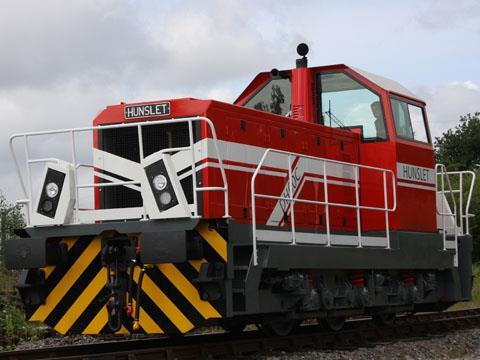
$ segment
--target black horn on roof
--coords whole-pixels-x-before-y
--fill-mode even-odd
[[[297,47],[297,52],[302,58],[296,60],[296,67],[298,68],[303,67],[307,67],[308,64],[308,60],[306,56],[308,53],[309,49],[308,45],[304,43],[300,43]]]

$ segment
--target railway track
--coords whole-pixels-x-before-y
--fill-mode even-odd
[[[372,347],[378,344],[388,344],[396,341],[422,339],[444,335],[455,330],[472,328],[480,326],[480,307],[475,309],[461,310],[438,313],[398,317],[394,325],[385,327],[376,327],[370,319],[357,319],[348,322],[343,330],[338,332],[326,332],[316,325],[303,326],[294,334],[282,338],[267,337],[259,331],[247,331],[238,336],[233,336],[227,333],[218,333],[206,335],[189,335],[177,338],[155,337],[149,337],[125,340],[106,341],[98,343],[27,350],[0,352],[0,360],[39,359],[60,359],[64,360],[89,359],[175,359],[221,358],[260,353],[270,351],[296,351],[314,349],[325,349],[352,350],[359,347]]]

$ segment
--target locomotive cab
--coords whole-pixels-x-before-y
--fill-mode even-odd
[[[436,179],[433,148],[426,115],[425,103],[400,84],[394,81],[362,70],[341,65],[307,68],[306,51],[302,58],[297,60],[297,68],[283,71],[273,70],[269,73],[260,73],[234,103],[247,107],[289,117],[295,120],[318,124],[343,130],[347,132],[359,134],[358,151],[360,164],[388,168],[395,172],[398,180],[396,193],[397,211],[390,215],[390,227],[397,230],[437,232],[436,205]],[[377,230],[382,215],[364,211],[363,224],[364,229]],[[371,184],[365,184],[361,191],[362,197],[373,204],[378,203],[383,199],[374,199],[368,191],[382,184],[371,179]],[[417,213],[429,214],[418,218]],[[371,173],[363,175],[372,177]]]

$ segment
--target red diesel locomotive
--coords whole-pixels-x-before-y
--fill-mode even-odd
[[[455,302],[471,299],[471,239],[468,228],[470,195],[452,188],[451,177],[469,178],[473,187],[474,173],[466,172],[447,173],[443,165],[436,165],[426,116],[425,103],[397,82],[345,65],[307,67],[307,45],[299,44],[295,69],[259,73],[233,104],[190,98],[108,106],[95,119],[92,127],[12,135],[10,143],[25,198],[18,201],[26,206],[27,226],[6,244],[7,267],[22,270],[18,286],[29,321],[43,321],[61,334],[139,333],[186,333],[197,327],[219,324],[229,331],[240,331],[250,322],[278,335],[285,335],[306,318],[317,318],[330,329],[339,329],[347,317],[368,313],[382,325],[394,320],[396,313],[443,310]],[[59,154],[34,153],[34,138],[66,136],[71,144]],[[78,145],[81,133],[92,137],[92,149]],[[24,167],[17,152],[23,143]],[[90,194],[90,205],[80,204]],[[89,162],[81,161],[88,149]]]

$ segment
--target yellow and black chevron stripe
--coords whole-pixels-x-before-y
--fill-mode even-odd
[[[39,321],[45,323],[61,334],[97,334],[109,332],[106,304],[108,292],[105,286],[107,279],[107,270],[101,265],[101,253],[102,239],[111,236],[111,234],[104,234],[97,236],[86,236],[74,238],[65,238],[60,241],[68,246],[68,259],[64,264],[43,268],[46,277],[45,288],[46,299],[44,304],[35,307],[27,306],[28,311],[27,316],[30,321]],[[141,291],[140,332],[173,334],[178,333],[185,333],[203,324],[205,320],[222,317],[225,312],[225,300],[209,301],[200,300],[199,292],[192,282],[198,275],[202,262],[227,262],[227,242],[216,230],[209,228],[208,223],[201,223],[195,229],[204,241],[204,259],[190,261],[183,263],[172,263],[158,264],[146,270]],[[127,317],[119,333],[129,333],[133,331],[132,319]],[[133,291],[135,295],[140,270],[137,266],[134,273],[135,282]]]

